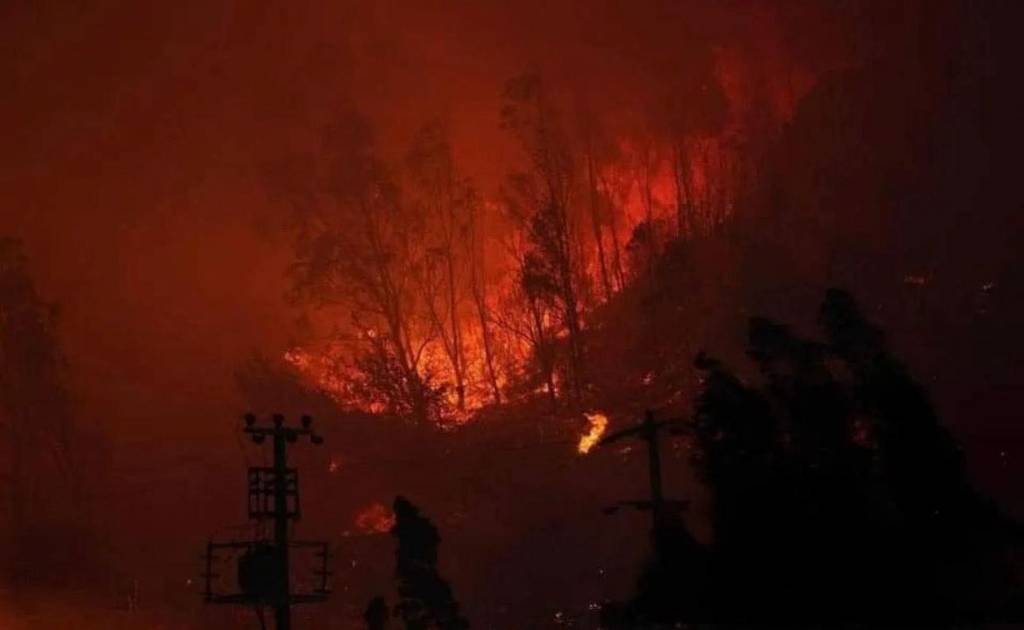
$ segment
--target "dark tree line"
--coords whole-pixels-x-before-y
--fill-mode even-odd
[[[758,317],[749,322],[748,354],[763,380],[759,387],[745,382],[719,361],[701,354],[696,361],[705,378],[695,411],[696,466],[713,494],[713,543],[698,546],[679,521],[665,523],[656,530],[653,557],[632,600],[604,609],[608,624],[619,627],[654,627],[686,621],[889,622],[952,625],[1021,617],[1021,586],[1012,566],[1011,550],[1020,548],[1021,530],[971,487],[960,448],[940,423],[923,388],[889,350],[881,331],[866,320],[849,294],[830,289],[818,314],[824,341],[803,340],[786,326]]]
[[[66,367],[57,332],[57,309],[40,296],[31,277],[20,241],[0,237],[0,424],[4,437],[0,451],[1,494],[3,501],[4,571],[10,585],[20,587],[63,580],[72,575],[83,558],[86,511],[80,447],[75,446],[81,437],[76,429],[66,382]]]

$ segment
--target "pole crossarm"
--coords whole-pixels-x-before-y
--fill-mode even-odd
[[[606,446],[628,438],[635,438],[647,443],[650,493],[650,498],[645,500],[626,500],[620,501],[604,509],[605,514],[613,514],[623,507],[630,507],[640,511],[650,511],[652,516],[652,528],[656,528],[668,510],[681,510],[688,507],[689,501],[668,500],[664,497],[662,485],[662,476],[659,440],[661,431],[665,430],[671,433],[682,433],[688,430],[684,418],[671,418],[663,420],[655,420],[653,411],[647,410],[641,422],[632,426],[612,433],[601,440],[598,445]]]
[[[651,511],[655,509],[655,504],[649,500],[621,500],[603,510],[607,514],[613,514],[622,508],[632,508],[638,511]],[[689,507],[690,502],[686,500],[669,500],[667,499],[662,501],[662,507],[671,508],[682,510]]]
[[[212,581],[223,576],[213,570],[215,565],[222,561],[217,552],[224,551],[243,554],[271,545],[268,540],[246,540],[244,541],[210,542],[207,546],[207,552],[204,557],[207,568],[202,575],[205,581],[204,602],[212,604],[247,605],[272,605],[274,602],[267,601],[258,594],[241,590],[226,592],[215,592]],[[289,550],[310,550],[316,561],[316,568],[312,571],[314,586],[306,591],[291,591],[289,597],[291,604],[313,603],[325,601],[331,593],[329,581],[333,574],[329,569],[331,555],[327,543],[322,541],[289,540],[288,545]]]
[[[245,426],[243,430],[256,443],[261,445],[267,437],[284,439],[289,443],[295,443],[299,436],[309,436],[311,442],[315,445],[323,445],[323,438],[312,430],[312,417],[304,414],[300,419],[301,427],[289,427],[284,425],[284,417],[280,414],[273,414],[272,419],[272,426],[256,426],[257,419],[255,415],[250,413],[244,416]]]
[[[691,431],[685,418],[673,418],[654,421],[652,415],[649,421],[645,415],[645,420],[633,426],[613,432],[599,441],[600,446],[608,445],[629,437],[637,437],[641,439],[653,439],[661,429],[667,428],[671,434],[683,434]]]

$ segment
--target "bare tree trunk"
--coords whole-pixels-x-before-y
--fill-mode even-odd
[[[703,220],[705,233],[710,234],[713,230],[714,224],[714,220],[712,204],[712,191],[709,179],[710,153],[710,145],[706,140],[700,142],[701,153],[704,178],[704,193],[701,198],[700,202],[701,206],[701,213]]]
[[[447,250],[446,254],[450,324],[451,328],[451,361],[456,382],[457,408],[461,411],[465,409],[465,368],[461,329],[458,312],[457,287],[455,277],[455,268],[452,250],[453,244],[449,241],[446,246]]]
[[[618,223],[617,219],[618,209],[613,203],[609,217],[609,230],[611,234],[612,248],[612,274],[617,290],[621,291],[625,286],[625,274],[622,262],[622,256],[620,243],[618,235]],[[601,181],[606,191],[611,191],[606,180],[597,173],[597,178]]]
[[[428,263],[422,291],[427,313],[430,319],[431,326],[440,338],[442,349],[452,369],[452,375],[456,384],[457,402],[457,407],[460,411],[465,409],[464,364],[461,339],[461,330],[457,316],[450,312],[446,315],[439,313],[436,303],[435,282],[432,266]],[[446,289],[445,301],[449,309],[454,308],[456,300],[451,295],[450,284]],[[445,262],[447,282],[452,282],[452,273],[450,267],[450,262]]]
[[[404,387],[414,417],[418,422],[425,423],[429,420],[429,411],[424,389],[424,384],[418,370],[418,358],[412,348],[411,336],[402,305],[402,297],[399,290],[396,286],[388,263],[389,257],[382,243],[379,227],[374,219],[373,212],[364,205],[366,229],[374,260],[374,271],[377,277],[377,299],[387,322],[391,342],[405,380]]]
[[[613,250],[613,267],[618,289],[620,291],[626,286],[626,278],[622,260],[621,246],[618,236],[618,227],[614,211],[612,217],[611,231]]]
[[[588,150],[587,154],[591,217],[595,241],[597,249],[600,273],[605,301],[609,300],[612,295],[604,248],[603,236],[599,214],[599,201],[593,161],[592,151]]]
[[[643,196],[645,207],[645,219],[648,230],[648,274],[653,275],[654,268],[657,252],[657,246],[653,212],[653,195],[651,183],[652,177],[652,170],[655,166],[651,153],[653,147],[645,145],[642,165],[643,171]]]
[[[536,299],[531,298],[529,302],[531,314],[535,329],[535,337],[534,346],[545,380],[553,412],[557,412],[557,393],[554,381],[554,373],[552,357],[550,355],[550,348],[544,330],[543,321]]]
[[[681,238],[688,234],[689,230],[688,219],[688,213],[685,206],[684,189],[683,176],[684,178],[682,149],[677,142],[673,150],[673,168],[676,198],[677,232],[677,237]]]
[[[444,212],[445,216],[444,235],[445,256],[447,276],[448,303],[451,331],[451,360],[456,383],[457,407],[462,412],[465,408],[465,360],[462,339],[462,330],[459,314],[459,290],[455,267],[455,236],[458,220],[456,214],[456,186],[452,164],[448,160]]]
[[[581,400],[582,394],[582,359],[578,305],[575,292],[570,284],[564,296],[565,303],[564,307],[568,336],[570,360],[570,376],[571,390],[573,394],[573,400],[577,402]],[[566,271],[571,273],[571,269]]]
[[[581,367],[582,361],[578,298],[574,273],[572,251],[572,233],[569,222],[567,202],[559,200],[557,210],[559,214],[558,229],[560,233],[557,235],[559,244],[558,260],[563,314],[568,335],[569,351],[569,372],[570,390],[573,400],[578,402],[582,398]]]
[[[418,422],[427,423],[429,416],[423,382],[417,369],[416,358],[412,350],[408,335],[407,326],[397,306],[395,306],[394,313],[390,318],[389,327],[399,364],[405,378],[405,388],[414,417]]]
[[[502,398],[494,364],[491,334],[486,299],[485,289],[478,280],[476,273],[474,271],[474,300],[478,314],[487,376],[492,392],[495,404],[501,404]]]
[[[484,354],[484,361],[486,376],[490,386],[495,404],[501,404],[502,400],[501,392],[494,363],[494,355],[486,293],[487,289],[485,278],[486,260],[480,247],[480,237],[478,217],[478,206],[472,202],[469,207],[468,238],[466,242],[470,267],[470,279],[472,294],[477,314]]]

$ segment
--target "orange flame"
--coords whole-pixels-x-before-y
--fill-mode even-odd
[[[600,412],[596,412],[592,414],[584,413],[589,423],[589,428],[588,432],[582,435],[577,446],[577,450],[579,454],[586,454],[596,445],[607,429],[608,419],[606,415]]]
[[[720,223],[732,210],[731,190],[734,166],[728,143],[721,137],[702,137],[674,149],[686,153],[674,163],[670,148],[678,143],[635,141],[623,138],[618,142],[623,158],[617,162],[597,165],[595,186],[608,207],[600,212],[609,214],[598,223],[596,240],[609,248],[599,262],[596,245],[582,235],[578,255],[581,274],[596,281],[604,265],[617,268],[618,278],[606,278],[608,294],[622,289],[632,275],[647,269],[647,259],[675,234],[699,234]],[[457,375],[447,345],[434,337],[433,326],[428,334],[414,329],[427,325],[413,321],[413,337],[424,337],[414,363],[421,376],[431,375],[433,385],[446,385],[443,416],[438,423],[441,429],[452,429],[473,421],[481,409],[510,394],[505,387],[516,382],[524,366],[535,359],[532,344],[515,314],[490,329],[487,348],[473,307],[465,294],[454,307],[459,318],[462,368]],[[309,385],[341,405],[374,414],[386,412],[388,402],[358,386],[363,375],[354,363],[351,344],[380,337],[381,331],[364,325],[354,332],[355,341],[319,343],[289,348],[282,359]],[[471,260],[467,264],[479,264],[487,295],[480,309],[493,315],[516,310],[519,287],[518,259],[509,250],[526,247],[521,243],[506,248],[494,234],[483,235],[486,264]],[[562,337],[552,313],[541,313],[538,324]],[[582,325],[586,326],[589,312],[598,302],[583,298],[578,305]],[[484,200],[486,211],[500,218],[503,203]],[[513,240],[526,238],[516,233],[518,228],[499,223],[498,227],[511,229]],[[547,395],[547,383],[535,388],[533,395]],[[650,248],[635,248],[641,237],[650,243]],[[338,325],[332,316],[316,325]],[[580,453],[587,453],[595,444],[580,445]],[[562,390],[555,371],[555,390]],[[636,230],[649,222],[647,231]],[[412,313],[411,320],[423,317]]]
[[[355,524],[358,530],[365,534],[382,533],[386,533],[390,531],[395,523],[395,517],[392,511],[380,502],[369,505],[358,513],[355,519]]]

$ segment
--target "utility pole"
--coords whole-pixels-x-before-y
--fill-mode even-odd
[[[652,516],[652,531],[656,530],[659,524],[664,522],[666,508],[684,509],[688,505],[688,501],[668,500],[664,498],[659,443],[661,430],[678,431],[677,427],[683,419],[672,419],[656,421],[652,410],[647,410],[642,421],[635,425],[608,435],[599,442],[599,446],[606,446],[627,438],[638,438],[647,444],[650,493],[649,500],[624,500],[604,510],[608,514],[615,513],[621,507],[632,507],[641,511],[650,511]]]
[[[679,513],[688,506],[688,501],[666,500],[663,492],[659,440],[663,432],[675,434],[688,433],[690,428],[681,417],[656,421],[652,410],[647,410],[641,423],[606,436],[599,444],[606,445],[628,438],[637,438],[647,443],[650,490],[650,499],[637,501],[621,501],[604,511],[610,515],[622,507],[632,507],[638,510],[651,512],[650,548],[651,556],[643,576],[639,594],[632,604],[641,615],[633,620],[640,621],[647,613],[654,613],[653,622],[665,611],[681,611],[699,618],[707,614],[707,585],[710,574],[707,550],[692,535]]]
[[[300,436],[308,436],[314,445],[321,445],[324,439],[312,430],[312,417],[302,415],[300,428],[285,426],[283,416],[275,414],[270,425],[259,426],[254,415],[246,414],[244,431],[257,444],[262,444],[269,436],[273,447],[273,465],[269,467],[249,467],[248,472],[248,510],[250,519],[258,522],[273,521],[273,538],[208,544],[206,558],[206,583],[205,600],[209,603],[253,605],[263,625],[262,606],[271,606],[274,610],[276,630],[291,630],[291,605],[325,601],[329,593],[326,582],[329,576],[327,543],[289,540],[289,522],[300,518],[297,470],[287,465],[287,446],[296,442]],[[302,593],[293,591],[291,583],[290,549],[311,548],[316,550],[315,556],[321,559],[321,568],[313,573],[320,578],[318,587],[309,592]],[[225,549],[243,552],[237,562],[238,591],[214,593],[213,579],[220,576],[212,572],[216,551]]]

